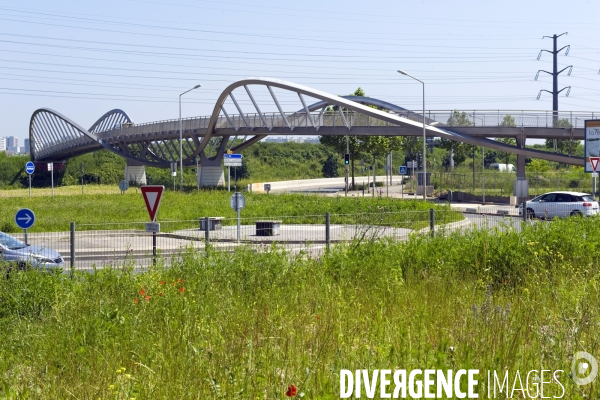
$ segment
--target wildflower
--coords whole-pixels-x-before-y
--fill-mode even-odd
[[[163,296],[163,292],[162,291],[158,293],[159,296]]]
[[[287,397],[295,397],[297,393],[297,388],[292,384],[288,386],[286,393],[285,393]]]
[[[184,287],[180,287],[179,290],[182,294],[185,290]]]
[[[134,301],[135,304],[139,303],[139,299],[136,298]]]
[[[109,390],[113,390],[114,389],[114,385],[110,384],[112,385],[109,385],[108,389],[109,387]]]
[[[145,289],[143,287],[139,292],[140,295],[144,296],[146,293]]]
[[[179,278],[177,282],[181,284],[184,282],[183,279],[180,278],[180,280]]]
[[[162,279],[159,283],[161,284],[159,285],[164,285],[167,283],[163,280]]]
[[[320,318],[319,314],[318,316],[317,314],[316,319],[319,320]]]
[[[151,299],[151,295],[150,297],[149,295],[144,298],[147,302],[148,301]]]
[[[126,379],[131,379],[131,374],[127,374],[125,375]]]

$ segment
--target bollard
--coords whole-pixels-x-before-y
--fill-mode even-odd
[[[75,222],[70,222],[70,272],[71,278],[72,278],[74,274],[75,256]]]
[[[434,209],[432,208],[430,208],[430,231],[432,238],[434,235]]]
[[[326,249],[329,250],[330,248],[330,214],[328,211],[325,215],[325,223],[326,227],[325,231],[326,235]]]

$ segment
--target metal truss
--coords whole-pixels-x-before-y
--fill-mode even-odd
[[[500,124],[501,113],[479,112],[466,115],[469,123],[463,126],[448,125],[453,112],[429,112],[426,116],[380,100],[355,96],[338,96],[293,83],[269,78],[248,78],[229,85],[218,98],[210,117],[187,118],[183,120],[183,163],[187,166],[195,165],[198,158],[202,165],[219,165],[225,150],[240,151],[270,135],[370,135],[420,136],[425,122],[427,136],[438,137],[510,153],[576,165],[583,165],[584,159],[507,145],[487,138],[527,136],[532,137],[559,137],[566,135],[572,139],[580,134],[581,129],[561,130],[543,125],[548,119],[540,118],[540,113],[526,115],[521,111],[520,126],[507,128]],[[30,125],[31,153],[34,161],[61,160],[80,154],[106,148],[133,162],[156,167],[168,167],[171,162],[179,160],[179,119],[134,125],[122,110],[109,111],[87,130],[51,109],[39,109],[32,116]],[[275,87],[297,98],[302,108],[292,112],[285,110],[274,92]],[[267,91],[274,103],[259,103],[250,89],[260,86]],[[250,101],[241,103],[233,92],[241,87]],[[276,112],[266,113],[261,110],[276,107]],[[241,104],[251,104],[251,110],[243,110]],[[588,116],[578,115],[575,120],[582,122]],[[317,99],[315,103],[307,104],[306,98]]]

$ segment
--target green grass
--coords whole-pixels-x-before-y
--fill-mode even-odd
[[[370,213],[379,222],[396,226],[423,228],[429,219],[428,208],[445,209],[442,207],[423,203],[419,201],[404,201],[389,198],[351,197],[327,197],[315,195],[291,194],[261,194],[245,193],[246,206],[242,211],[242,218],[265,218],[282,217],[283,223],[324,223],[324,213],[329,212],[336,215],[332,217],[332,223],[355,223],[359,221],[368,222]],[[142,195],[133,188],[123,195],[102,193],[101,189],[89,195],[75,194],[51,197],[0,197],[0,230],[7,232],[14,232],[18,229],[14,222],[14,215],[19,208],[29,208],[36,214],[36,221],[31,232],[57,231],[68,231],[70,221],[76,222],[78,229],[99,229],[92,226],[88,227],[82,224],[103,224],[125,222],[141,222],[148,221],[148,216]],[[185,193],[168,191],[164,193],[156,221],[189,221],[208,216],[219,216],[227,218],[235,218],[236,214],[230,207],[231,193],[217,190]],[[449,222],[462,219],[461,214],[449,212],[447,220],[438,222]],[[123,229],[118,226],[110,227],[102,229]],[[176,225],[170,224],[171,228],[176,229]],[[233,220],[225,222],[233,224]]]
[[[241,250],[235,253],[187,254],[172,269],[157,268],[144,273],[132,273],[126,269],[104,270],[71,278],[28,271],[15,273],[0,282],[0,394],[1,398],[168,399],[284,399],[287,386],[293,384],[309,399],[338,399],[340,369],[479,369],[482,377],[488,371],[566,370],[560,377],[568,399],[599,398],[599,384],[576,387],[568,376],[571,354],[583,350],[600,357],[600,289],[599,257],[600,225],[596,219],[573,219],[529,226],[522,232],[469,231],[442,236],[415,236],[406,243],[377,242],[335,246],[329,254],[292,256],[272,247],[260,252]],[[545,396],[561,395],[546,385]],[[486,393],[482,378],[477,392]]]

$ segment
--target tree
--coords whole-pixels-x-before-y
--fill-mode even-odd
[[[566,154],[570,153],[571,146],[570,145],[570,140],[556,139],[546,139],[545,146],[547,149],[551,149],[559,153]],[[570,121],[566,118],[556,120],[554,124],[553,124],[555,128],[559,128],[568,129],[572,127]]]
[[[449,166],[452,170],[455,165],[459,165],[468,157],[471,152],[471,145],[454,141],[447,139],[441,138],[440,143],[440,147],[449,151],[450,153],[443,161],[443,166]],[[451,115],[447,121],[447,125],[452,126],[473,126],[466,113],[455,110]]]
[[[393,136],[363,136],[361,140],[361,150],[366,153],[372,156],[373,160],[373,166],[375,166],[376,157],[380,156],[385,155],[394,150],[398,150],[401,146],[401,141],[399,137]]]
[[[501,123],[500,124],[501,127],[516,127],[516,123],[514,119],[511,115],[505,115]],[[516,139],[515,138],[507,137],[503,137],[505,138],[500,138],[496,139],[498,142],[513,146],[517,145]],[[505,152],[505,159],[507,166],[509,163],[509,158],[510,154],[509,152]]]
[[[323,177],[328,178],[338,177],[339,176],[338,169],[339,171],[339,166],[338,157],[337,157],[333,154],[329,154],[323,165],[322,170]]]
[[[345,154],[349,149],[350,158],[351,180],[351,186],[355,188],[355,159],[359,157],[361,152],[362,140],[355,136],[321,136],[319,140],[321,144],[332,149],[334,151],[339,154]],[[350,95],[357,96],[365,96],[364,90],[360,87]],[[326,113],[328,114],[337,112],[339,106],[327,107]]]
[[[233,167],[229,168],[230,170],[230,177],[238,180],[250,178],[250,173],[248,169],[247,163],[245,159],[242,159],[242,166],[240,167]]]

